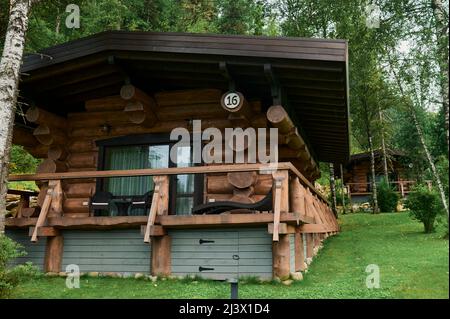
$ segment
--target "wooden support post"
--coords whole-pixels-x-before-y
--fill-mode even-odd
[[[52,195],[52,199],[49,212],[49,217],[58,217],[62,216],[63,212],[63,195],[62,184],[60,180],[59,180],[55,182],[53,189]]]
[[[160,176],[158,177],[159,181],[159,197],[160,197],[158,206],[157,215],[168,215],[169,211],[169,176]]]
[[[280,212],[289,212],[289,198],[288,175],[288,171],[279,171],[272,174],[273,176],[273,192],[274,196],[273,200],[274,222],[273,241],[278,241],[279,239]]]
[[[305,261],[304,251],[304,247],[303,238],[302,234],[298,231],[297,231],[294,236],[295,240],[295,271],[302,271],[306,269],[305,264],[304,259]]]
[[[155,176],[154,178],[153,176],[154,183],[154,187],[152,201],[148,217],[145,234],[144,237],[144,242],[146,243],[150,243],[151,239],[150,238],[150,232],[151,226],[153,226],[155,222],[159,206],[160,196],[159,192],[161,184],[161,177],[159,176]]]
[[[57,273],[61,271],[64,242],[63,237],[60,233],[60,235],[52,237],[47,237],[45,257],[44,260],[44,272],[53,272]]]
[[[313,258],[314,254],[314,237],[312,233],[307,233],[306,236],[306,257],[309,258]]]
[[[152,275],[157,276],[167,276],[171,274],[171,237],[168,235],[164,235],[164,236],[152,238],[152,251],[151,269]]]
[[[289,278],[290,274],[290,245],[289,236],[291,235],[285,234],[287,235],[279,235],[279,241],[274,242],[272,243],[273,263],[273,277],[281,280],[285,280]]]
[[[305,198],[304,189],[300,183],[299,179],[296,175],[291,178],[289,191],[290,195],[290,209],[296,216],[300,217],[300,215],[306,215],[305,206]],[[298,226],[300,223],[298,218],[297,223]]]
[[[49,183],[46,195],[42,205],[40,213],[37,221],[35,227],[31,240],[32,242],[36,242],[37,240],[39,227],[43,226],[45,223],[51,204],[53,197],[53,192],[55,187],[61,181],[51,180]]]

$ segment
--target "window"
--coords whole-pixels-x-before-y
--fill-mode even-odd
[[[174,141],[170,141],[168,136],[159,135],[153,135],[122,137],[99,141],[99,170],[106,170],[132,169],[153,168],[184,167],[192,166],[192,149],[190,145],[183,146],[179,146],[175,153],[177,158],[172,162],[169,155],[172,147],[174,147]],[[193,206],[200,203],[203,198],[202,190],[203,182],[203,176],[187,175],[178,175],[170,177],[170,195],[169,193],[170,204],[169,211],[179,215],[189,215]],[[137,196],[142,195],[149,191],[153,190],[153,180],[151,176],[141,176],[137,177],[124,177],[108,178],[98,182],[97,189],[110,192],[115,196]],[[143,209],[130,209],[127,214],[136,216],[149,214]],[[110,212],[110,216],[117,216],[117,209],[112,208]]]

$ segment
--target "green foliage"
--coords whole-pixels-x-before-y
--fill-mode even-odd
[[[399,194],[395,191],[393,187],[383,179],[379,185],[378,186],[378,203],[379,207],[382,212],[391,212],[396,210],[397,205],[400,198]]]
[[[443,209],[440,200],[438,192],[433,189],[430,190],[426,185],[420,185],[420,184],[412,188],[412,192],[410,192],[404,206],[410,210],[410,215],[413,219],[417,220],[423,224],[425,233],[432,233],[435,229],[435,220],[438,215],[443,213]]]
[[[41,160],[35,158],[26,151],[24,150],[22,146],[17,145],[13,145],[11,149],[10,169],[10,173],[12,174],[35,173],[38,166]],[[8,182],[8,188],[12,189],[31,190],[38,190],[35,182],[28,181],[24,182]]]
[[[24,150],[22,146],[17,145],[13,145],[11,150],[10,169],[10,173],[14,174],[29,173],[35,173],[37,167],[41,161],[35,158],[26,151]]]
[[[15,258],[26,255],[25,251],[22,251],[23,247],[6,236],[4,235],[0,235],[0,298],[4,298],[9,296],[14,288],[25,278],[31,275],[35,275],[37,272],[37,268],[30,263],[23,265],[19,265],[14,267],[10,267],[9,264]]]

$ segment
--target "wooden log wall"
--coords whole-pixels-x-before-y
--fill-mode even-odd
[[[261,110],[261,102],[245,102],[245,112],[237,117],[223,108],[220,103],[222,92],[214,89],[200,89],[196,90],[161,92],[151,96],[130,84],[122,87],[121,91],[114,96],[85,101],[85,112],[71,113],[65,118],[51,113],[41,108],[33,107],[28,110],[26,116],[29,121],[38,125],[34,132],[17,129],[14,134],[15,141],[35,151],[33,155],[38,154],[45,159],[39,167],[38,172],[91,171],[98,169],[98,149],[95,144],[97,140],[135,134],[156,133],[170,133],[172,129],[179,127],[190,129],[192,119],[202,119],[202,128],[215,127],[222,131],[223,137],[225,128],[240,125],[247,127],[268,127],[267,115]],[[269,191],[272,186],[271,175],[264,175],[253,173],[230,173],[226,175],[214,174],[205,179],[204,201],[234,200],[245,202],[255,202],[261,200]],[[87,203],[95,191],[96,179],[80,179],[63,181],[64,198],[63,203],[63,215],[70,217],[87,217],[89,213]],[[287,146],[297,148],[301,138],[294,129],[294,134],[300,140],[284,139]],[[296,158],[299,164],[304,158]],[[42,187],[42,193],[46,188],[45,183]]]
[[[289,161],[293,163],[308,180],[313,181],[320,177],[320,171],[318,166],[311,154],[305,142],[300,134],[298,129],[293,122],[284,108],[280,105],[274,105],[269,108],[267,112],[267,118],[269,122],[273,127],[278,128],[280,146],[279,149],[279,161]]]

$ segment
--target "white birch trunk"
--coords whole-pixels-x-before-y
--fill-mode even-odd
[[[431,4],[433,9],[434,16],[436,20],[437,37],[438,53],[438,60],[441,76],[440,82],[442,99],[442,104],[444,112],[445,120],[446,139],[447,145],[447,156],[448,158],[449,138],[449,65],[448,61],[449,59],[447,42],[448,34],[448,22],[445,16],[449,14],[445,10],[441,0],[432,0]]]
[[[7,182],[13,126],[18,93],[19,75],[25,43],[25,35],[28,24],[28,15],[31,4],[31,0],[12,0],[10,6],[10,15],[2,57],[0,63],[0,236],[4,234],[6,207]]]
[[[337,213],[337,207],[336,190],[334,174],[334,167],[333,163],[331,163],[329,164],[330,172],[330,190],[332,198],[332,209],[336,217],[338,216]]]
[[[377,187],[376,182],[375,163],[375,159],[373,147],[372,137],[371,132],[368,132],[368,140],[370,153],[371,165],[372,187],[373,207],[373,213],[375,214],[379,213],[378,200]]]
[[[382,153],[383,169],[386,183],[389,183],[389,173],[387,161],[387,155],[385,142],[384,125],[382,113],[380,109],[379,110],[379,116],[381,127],[381,139]]]
[[[424,137],[422,129],[419,122],[412,102],[407,100],[402,84],[395,70],[392,66],[391,60],[389,58],[390,67],[391,65],[392,72],[395,78],[401,94],[405,102],[408,107],[419,138],[420,143],[424,151],[429,165],[432,171],[432,173],[438,187],[439,195],[440,193],[441,202],[446,212],[447,216],[447,221],[449,216],[449,211],[448,207],[447,200],[441,179],[439,175],[435,166],[434,161],[429,150]]]

